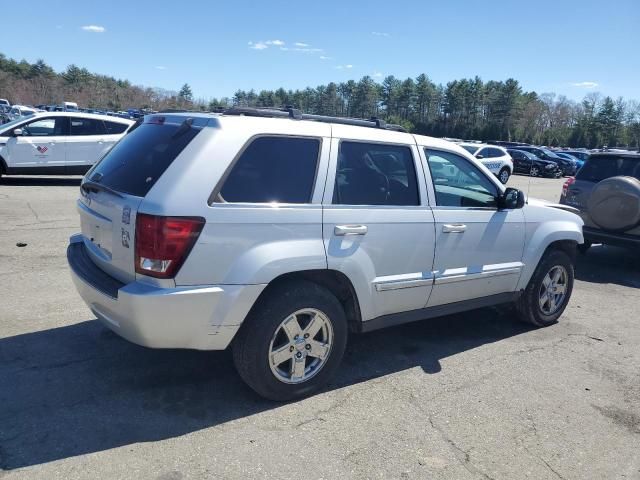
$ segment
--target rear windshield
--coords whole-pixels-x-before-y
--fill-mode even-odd
[[[640,158],[608,156],[596,157],[592,156],[579,171],[575,178],[592,182],[598,182],[614,176],[631,176],[640,179]]]
[[[199,127],[176,123],[157,124],[153,123],[144,123],[123,138],[88,174],[88,178],[114,190],[136,196],[144,197],[174,160],[202,129]]]

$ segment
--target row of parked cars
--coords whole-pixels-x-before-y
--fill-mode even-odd
[[[508,142],[493,142],[483,143],[475,141],[456,141],[459,145],[477,158],[505,184],[512,174],[516,173],[549,178],[556,178],[564,176],[573,176],[581,168],[590,152],[579,150],[553,150],[547,147]]]

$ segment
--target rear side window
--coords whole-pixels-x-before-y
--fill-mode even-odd
[[[97,182],[117,191],[137,196],[145,196],[155,183],[175,159],[202,129],[193,125],[189,126],[185,123],[145,123],[132,132],[128,134],[110,150],[108,154],[87,174],[90,180]]]
[[[277,136],[265,136],[254,139],[240,155],[225,180],[218,196],[219,201],[227,202],[258,203],[292,203],[296,204],[309,203],[311,200],[318,162],[320,147],[320,139]]]
[[[121,123],[116,122],[104,121],[105,128],[107,134],[119,134],[124,133],[128,126],[127,124]]]
[[[420,205],[419,196],[413,154],[408,146],[375,144],[343,141],[340,145],[333,202],[334,204],[349,205],[392,205],[407,206]]]
[[[70,135],[76,136],[100,135],[105,133],[103,123],[101,120],[92,119],[88,118],[82,118],[70,117]]]
[[[629,176],[634,177],[640,180],[640,158],[621,157],[611,156],[592,156],[577,173],[576,178],[582,180],[596,183],[608,178],[615,176]]]
[[[501,157],[505,155],[502,150],[492,147],[488,149],[488,154],[489,158],[496,158]]]

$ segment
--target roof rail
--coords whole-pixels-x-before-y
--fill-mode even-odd
[[[252,107],[232,107],[221,112],[225,115],[233,115],[262,117],[279,118],[288,118],[298,120],[305,120],[365,127],[383,129],[401,132],[406,132],[405,128],[399,125],[393,124],[388,124],[383,120],[373,116],[370,120],[362,119],[309,114],[304,114],[301,111],[290,106],[282,108],[266,107],[268,108]]]

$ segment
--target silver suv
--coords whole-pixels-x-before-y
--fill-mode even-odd
[[[243,379],[259,394],[270,399],[287,400],[309,395],[323,386],[337,370],[345,350],[348,332],[361,332],[512,301],[522,319],[540,327],[555,323],[567,305],[573,286],[575,248],[583,242],[581,218],[556,206],[524,197],[521,191],[504,187],[492,173],[464,149],[450,142],[406,133],[379,120],[352,120],[305,115],[296,111],[235,109],[219,114],[150,114],[85,175],[77,204],[83,231],[71,238],[67,253],[73,279],[81,296],[99,320],[127,340],[149,347],[219,350],[232,346],[235,365]]]

